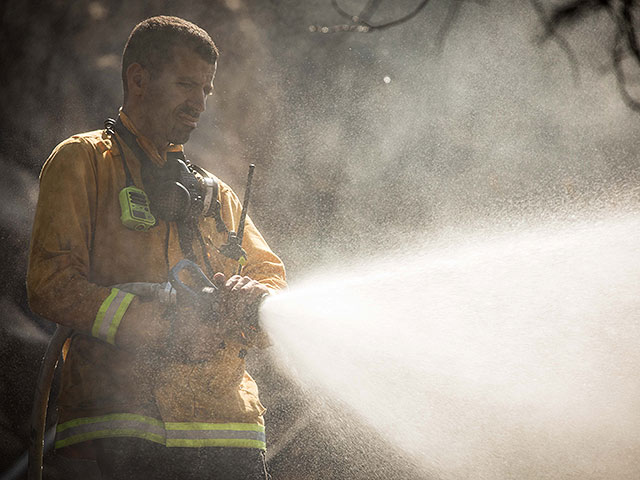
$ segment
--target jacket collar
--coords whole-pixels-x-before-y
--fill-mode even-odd
[[[151,160],[155,164],[161,168],[167,161],[167,152],[183,152],[183,145],[170,144],[166,149],[159,151],[155,145],[146,137],[139,132],[132,121],[124,111],[120,107],[119,114],[123,124],[136,138],[138,144]]]

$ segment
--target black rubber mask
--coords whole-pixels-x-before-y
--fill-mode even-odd
[[[193,203],[198,201],[197,181],[184,162],[177,158],[168,158],[164,166],[160,168],[148,163],[142,171],[144,189],[149,198],[151,211],[156,217],[166,221],[175,222],[180,222],[198,215],[196,207]]]

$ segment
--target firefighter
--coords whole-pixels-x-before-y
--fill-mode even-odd
[[[203,29],[178,17],[160,16],[147,19],[135,26],[123,52],[122,71],[124,98],[117,120],[108,122],[105,129],[76,135],[59,144],[43,166],[31,244],[27,284],[30,306],[35,313],[74,330],[65,352],[55,446],[61,455],[95,459],[104,479],[176,478],[266,479],[264,411],[255,382],[245,369],[246,349],[268,344],[256,324],[248,334],[243,327],[246,314],[262,297],[285,287],[284,267],[247,216],[240,258],[230,258],[219,253],[240,222],[242,206],[234,192],[223,182],[185,159],[183,148],[197,124],[212,91],[219,50]],[[185,312],[189,301],[176,304],[168,277],[169,270],[185,257],[192,260],[213,279],[221,294],[216,323]],[[153,294],[126,285],[146,285]]]

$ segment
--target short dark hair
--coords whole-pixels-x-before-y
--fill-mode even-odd
[[[212,64],[216,63],[219,53],[218,49],[207,32],[193,23],[177,17],[169,16],[155,16],[142,21],[134,27],[125,46],[122,59],[122,78],[125,99],[127,95],[127,84],[126,71],[131,64],[138,63],[144,67],[153,71],[160,71],[163,66],[172,59],[172,49],[177,46],[184,46],[190,48],[205,60]]]

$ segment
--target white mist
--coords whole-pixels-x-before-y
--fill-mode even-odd
[[[306,388],[337,400],[347,411],[345,416],[358,415],[432,475],[446,479],[640,479],[640,215],[626,214],[607,220],[546,224],[537,228],[455,239],[381,258],[364,260],[361,265],[317,274],[288,292],[268,300],[263,309],[263,320],[285,365]]]

